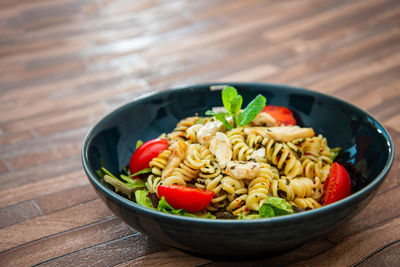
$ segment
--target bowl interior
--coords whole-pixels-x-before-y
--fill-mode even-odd
[[[343,148],[337,159],[348,169],[352,178],[354,193],[368,184],[382,172],[389,161],[393,152],[390,137],[382,126],[368,114],[352,105],[338,99],[303,89],[277,85],[231,83],[243,97],[244,106],[258,94],[264,95],[267,99],[267,104],[287,106],[293,111],[298,123],[303,126],[312,127],[316,133],[324,135],[327,139],[329,147],[339,147]],[[103,165],[113,173],[119,173],[128,163],[138,138],[145,141],[157,137],[163,133],[171,132],[179,120],[197,114],[204,117],[205,111],[216,106],[221,106],[221,90],[211,90],[209,84],[195,86],[167,91],[136,100],[114,111],[97,124],[88,135],[84,148],[83,159],[87,167],[92,174]]]

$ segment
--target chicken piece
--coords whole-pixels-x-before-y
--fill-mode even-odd
[[[264,162],[265,160],[266,151],[264,147],[260,148],[254,151],[253,152],[249,157],[248,155],[248,160],[253,159],[257,161],[258,162]]]
[[[215,136],[211,141],[210,144],[209,149],[214,155],[219,165],[222,169],[226,167],[227,163],[232,159],[232,146],[229,139],[224,133],[218,132],[217,132]]]
[[[256,115],[256,117],[251,121],[250,125],[255,126],[269,126],[267,127],[277,126],[278,124],[276,120],[269,114],[264,112],[261,112]]]
[[[189,142],[194,143],[198,142],[197,141],[197,132],[204,126],[200,124],[196,124],[190,127],[186,130],[186,138],[187,138]]]
[[[223,170],[224,173],[234,178],[239,179],[252,179],[256,178],[259,174],[260,168],[259,164],[254,162],[233,161],[229,161],[231,162],[228,162],[225,170]]]
[[[278,126],[276,127],[248,127],[244,129],[244,133],[246,136],[254,134],[259,135],[273,139],[279,142],[288,142],[299,138],[303,138],[312,137],[316,135],[312,128],[304,128],[297,126]]]
[[[223,125],[223,123],[219,121],[215,120],[211,120],[205,124],[197,133],[197,139],[200,144],[208,146],[208,144],[218,131]]]
[[[188,148],[188,144],[183,141],[179,140],[171,145],[171,154],[168,160],[168,162],[162,173],[162,179],[171,175],[175,168],[179,166],[180,164],[184,159],[186,155],[186,152]]]
[[[266,127],[248,127],[244,128],[244,133],[246,136],[251,135],[260,135],[264,137],[268,137],[268,131],[266,131],[270,128]]]
[[[301,138],[305,138],[312,137],[316,134],[315,133],[312,128],[304,128],[297,126],[282,126],[278,127],[271,127],[267,129],[267,134],[270,138],[275,140],[279,142],[289,142],[296,139]]]

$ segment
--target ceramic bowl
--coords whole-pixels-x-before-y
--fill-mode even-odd
[[[298,247],[310,240],[326,234],[355,215],[369,203],[386,176],[393,162],[394,148],[391,138],[386,129],[370,115],[356,107],[339,99],[308,90],[286,86],[255,83],[228,83],[236,88],[243,97],[245,105],[259,93],[265,95],[268,104],[285,106],[291,109],[300,125],[312,127],[316,133],[326,136],[330,147],[341,147],[345,149],[338,155],[338,160],[348,168],[352,177],[353,192],[351,196],[330,205],[317,209],[286,216],[253,220],[211,220],[171,215],[148,209],[120,196],[103,185],[94,172],[100,168],[100,159],[102,159],[106,168],[114,173],[120,172],[123,167],[127,165],[137,140],[147,140],[157,137],[162,133],[172,131],[179,119],[203,113],[210,108],[221,105],[221,94],[222,84],[204,84],[154,93],[137,99],[119,108],[106,116],[89,131],[84,141],[82,152],[83,166],[88,178],[99,196],[115,215],[134,228],[153,237],[163,243],[176,248],[206,256],[239,256],[264,255]]]

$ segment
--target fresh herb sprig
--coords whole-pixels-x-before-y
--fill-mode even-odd
[[[224,106],[227,111],[226,113],[222,112],[214,112],[210,110],[206,111],[206,115],[214,116],[218,120],[222,122],[228,130],[234,128],[243,126],[251,122],[255,118],[258,113],[260,113],[265,106],[266,105],[266,101],[265,97],[259,94],[250,102],[242,112],[241,111],[243,100],[242,96],[238,94],[237,90],[233,86],[228,86],[223,89],[222,94],[222,101]],[[227,117],[232,117],[232,124],[228,122]]]

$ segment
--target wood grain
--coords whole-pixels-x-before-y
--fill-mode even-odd
[[[321,0],[299,1],[260,0],[238,1],[219,0],[215,1],[108,0],[66,0],[54,1],[2,0],[0,4],[0,266],[58,265],[85,266],[155,266],[243,265],[256,266],[313,265],[330,266],[399,266],[399,237],[400,155],[397,149],[400,145],[400,2],[393,0]],[[212,81],[252,81],[287,84],[329,94],[349,102],[369,112],[388,128],[396,147],[395,162],[373,201],[347,224],[323,238],[312,241],[295,250],[277,256],[238,262],[230,262],[196,257],[163,245],[131,228],[115,217],[97,197],[84,174],[80,160],[82,141],[88,129],[107,113],[143,94],[173,87]]]
[[[89,224],[106,218],[111,216],[111,212],[106,208],[100,200],[97,200],[50,214],[28,220],[18,224],[3,228],[0,231],[0,249],[1,251],[10,249],[42,238]]]
[[[370,255],[383,248],[388,244],[400,241],[400,216],[375,227],[369,228],[368,230],[358,233],[353,236],[346,238],[340,242],[330,250],[318,255],[318,256],[293,264],[292,266],[303,266],[308,265],[313,266],[323,264],[331,266],[348,266],[357,263]],[[343,255],[342,257],[338,257],[338,255]]]
[[[114,240],[119,239],[127,235],[130,235],[137,232],[113,216],[104,220],[83,226],[73,230],[37,240],[9,250],[2,255],[0,263],[7,266],[24,266],[37,264],[77,251]]]

